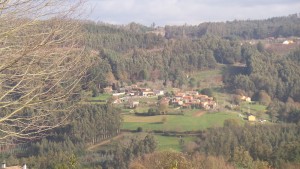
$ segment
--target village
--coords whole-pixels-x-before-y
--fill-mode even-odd
[[[133,109],[139,106],[139,99],[144,98],[154,98],[158,97],[159,99],[156,105],[162,104],[166,104],[169,106],[186,109],[188,108],[192,108],[208,110],[213,110],[217,108],[217,103],[214,98],[206,95],[201,94],[197,91],[182,91],[177,88],[173,88],[170,93],[163,90],[159,90],[155,89],[138,87],[137,85],[132,85],[130,86],[126,86],[117,90],[112,90],[112,87],[108,87],[104,88],[104,93],[111,93],[114,98],[113,104],[123,104],[127,108]]]
[[[173,88],[168,90],[157,89],[153,89],[149,87],[141,87],[137,85],[131,85],[129,86],[121,87],[117,90],[113,90],[112,86],[107,87],[103,89],[103,92],[112,96],[112,103],[123,109],[131,109],[130,113],[131,112],[136,112],[140,115],[147,112],[151,108],[159,108],[161,104],[170,109],[168,110],[176,110],[174,111],[182,110],[191,110],[193,109],[201,111],[208,111],[213,112],[217,111],[225,105],[219,105],[215,97],[211,97],[207,95],[201,93],[195,90],[189,90],[185,91],[178,88]],[[249,122],[259,122],[263,123],[267,120],[256,117],[256,112],[250,112],[250,109],[246,108],[247,111],[239,113],[239,117]],[[241,102],[250,105],[254,103],[251,99],[251,97],[241,95],[237,97]],[[239,105],[230,104],[230,110],[236,109]],[[163,112],[160,114],[165,114],[174,113],[174,112]],[[143,100],[147,100],[146,102]]]

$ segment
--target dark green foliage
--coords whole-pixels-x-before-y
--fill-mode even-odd
[[[258,42],[256,48],[257,46],[257,50],[260,52],[264,52],[265,48],[264,50],[264,46],[262,42]]]
[[[171,81],[174,87],[181,87],[188,84],[191,87],[196,86],[196,82],[187,80],[187,73],[205,69],[213,69],[217,67],[217,62],[221,63],[230,64],[238,62],[244,62],[241,46],[239,42],[233,40],[229,41],[218,37],[209,35],[197,38],[197,40],[189,38],[174,40],[167,40],[163,37],[148,32],[138,31],[133,31],[128,28],[89,23],[85,25],[87,30],[87,35],[90,41],[89,46],[95,50],[99,50],[99,59],[95,61],[95,68],[91,68],[89,81],[93,79],[97,80],[91,84],[102,88],[111,83],[111,79],[114,79],[126,82],[135,82],[143,80],[150,80],[154,81],[160,79],[160,80]],[[109,71],[111,73],[108,78]]]
[[[191,88],[195,88],[197,84],[196,85],[196,80],[193,78],[189,79],[189,83],[188,81],[189,84],[190,89]]]
[[[70,123],[71,127],[71,132],[75,138],[85,143],[91,143],[93,144],[100,141],[111,137],[116,135],[119,131],[121,124],[121,118],[119,110],[114,108],[110,105],[87,105],[82,107],[76,111],[72,117],[72,123]]]
[[[204,153],[208,155],[217,156],[222,156],[236,164],[240,167],[244,167],[249,166],[252,162],[252,160],[266,161],[270,164],[276,167],[280,167],[282,161],[283,162],[300,163],[300,130],[299,126],[293,125],[274,125],[270,126],[264,125],[248,126],[240,127],[233,125],[234,126],[228,124],[223,128],[209,129],[202,138],[197,141],[199,145],[199,151]]]
[[[206,89],[202,89],[200,92],[201,94],[206,95],[210,97],[213,97],[213,93],[212,89],[208,88],[204,88]]]
[[[224,82],[230,86],[234,89],[240,89],[246,92],[246,95],[251,96],[255,100],[265,105],[268,105],[278,99],[281,102],[286,103],[290,98],[294,102],[299,102],[300,97],[300,72],[295,70],[300,70],[300,65],[298,60],[299,56],[299,50],[295,50],[286,56],[280,57],[265,51],[259,51],[255,48],[247,47],[249,48],[244,48],[243,52],[242,52],[246,60],[246,65],[247,73],[244,72],[238,73],[238,69],[232,69],[224,73]],[[288,121],[286,119],[291,111],[289,109],[290,106],[280,106],[281,108],[275,111],[272,105],[269,110],[270,117],[272,118],[272,121],[276,121],[278,117],[282,121]],[[297,119],[291,121],[298,121],[298,115],[291,115]],[[292,108],[297,110],[297,107]]]
[[[269,37],[279,37],[300,36],[300,20],[296,13],[287,17],[280,17],[272,18],[264,20],[255,20],[237,21],[237,20],[225,23],[221,22],[217,23],[203,23],[196,26],[165,26],[166,34],[167,39],[175,38],[179,39],[180,38],[187,38],[185,37],[194,38],[198,38],[207,35],[213,35],[218,36],[232,40],[235,39],[261,39]]]
[[[123,146],[120,144],[117,145],[116,150],[114,153],[114,157],[112,161],[110,162],[109,166],[120,169],[127,169],[129,166],[130,162],[134,159],[138,157],[140,157],[145,154],[152,153],[156,148],[157,144],[155,140],[153,135],[151,135],[147,134],[143,139],[139,139],[136,137],[130,139],[128,146]]]
[[[27,164],[32,168],[74,168],[74,169],[79,167],[81,162],[74,154],[84,156],[85,146],[94,144],[103,140],[108,139],[118,134],[120,129],[121,121],[119,110],[109,105],[82,105],[70,116],[68,124],[54,129],[45,133],[46,137],[40,140],[36,140],[26,145],[24,151],[18,155],[24,157]]]
[[[138,132],[142,132],[143,130],[143,128],[141,127],[139,127],[135,130]]]
[[[299,101],[299,91],[300,93],[299,84],[300,75],[299,71],[294,71],[299,69],[299,62],[298,60],[299,50],[292,51],[291,53],[286,56],[279,56],[268,52],[261,47],[263,47],[261,43],[258,43],[256,49],[252,46],[242,46],[242,57],[245,58],[246,64],[246,72],[237,69],[233,70],[226,71],[224,74],[224,82],[230,85],[235,89],[241,89],[252,95],[255,94],[258,96],[260,91],[263,90],[272,98],[277,98],[280,100],[285,102],[291,96],[295,101]]]
[[[266,92],[262,90],[262,91],[259,92],[257,100],[262,104],[268,106],[271,102],[271,98]]]
[[[235,128],[240,126],[239,120],[237,119],[226,119],[224,122],[224,127],[228,127]]]

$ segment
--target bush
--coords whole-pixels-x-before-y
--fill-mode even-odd
[[[138,127],[136,130],[136,132],[143,132],[143,128],[142,127]]]
[[[213,97],[213,91],[209,88],[204,88],[206,89],[202,89],[200,92],[201,94],[206,95],[210,97]]]

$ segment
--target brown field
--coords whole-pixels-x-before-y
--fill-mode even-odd
[[[151,116],[139,116],[131,115],[127,115],[123,117],[124,121],[127,122],[134,122],[149,123],[161,122],[163,117],[167,117],[167,115]]]
[[[195,117],[200,117],[206,113],[205,111],[199,111],[195,113],[192,115]]]

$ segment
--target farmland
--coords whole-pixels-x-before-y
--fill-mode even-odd
[[[130,114],[123,117],[124,121],[122,129],[135,130],[139,127],[146,131],[158,130],[165,131],[176,131],[180,132],[187,131],[195,131],[213,127],[222,127],[225,120],[228,119],[239,119],[243,123],[242,119],[239,118],[237,113],[231,112],[215,112],[205,113],[199,117],[196,115],[199,110],[190,110],[181,115],[172,115],[150,116],[137,116]],[[163,117],[167,118],[165,122],[162,122]]]
[[[133,108],[129,108],[126,106],[127,102],[115,104],[113,105],[122,111],[123,122],[121,128],[126,131],[137,131],[137,129],[144,132],[154,132],[154,131],[162,133],[175,132],[193,132],[209,128],[222,127],[226,119],[236,119],[242,125],[246,124],[245,118],[247,117],[246,113],[250,112],[255,115],[261,114],[259,116],[264,119],[268,119],[268,116],[265,112],[267,107],[254,102],[250,103],[244,102],[240,102],[240,105],[231,109],[225,108],[232,105],[232,95],[226,92],[225,91],[222,80],[222,71],[220,70],[227,68],[223,65],[218,65],[219,69],[211,70],[206,70],[199,72],[192,73],[187,76],[188,79],[194,78],[198,83],[197,90],[208,88],[210,88],[216,101],[218,106],[214,109],[209,110],[188,108],[184,108],[173,105],[168,105],[166,114],[158,114],[154,116],[145,115],[151,109],[158,110],[159,96],[153,96],[148,97],[138,96],[129,97],[131,101],[139,102],[138,106]],[[183,139],[185,143],[196,140],[196,136],[171,136],[156,134],[154,135],[158,143],[158,150],[166,150],[171,149],[177,151],[182,151],[183,146],[179,144],[179,139]],[[99,96],[91,98],[90,100],[98,104],[99,101],[106,101],[113,95],[109,94],[100,94]],[[173,89],[170,85],[163,89],[169,93],[173,93]],[[186,86],[181,89],[182,91],[195,90],[195,88],[190,88]],[[151,82],[144,82],[153,86],[158,86]]]

